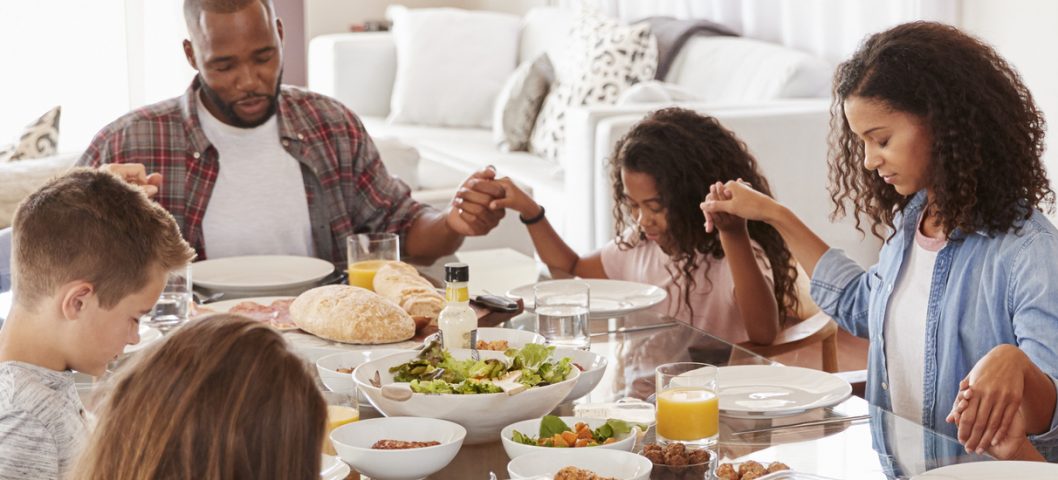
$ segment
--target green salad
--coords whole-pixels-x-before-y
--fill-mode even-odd
[[[573,366],[569,357],[555,361],[550,358],[555,347],[536,344],[529,344],[520,349],[508,349],[504,354],[508,359],[456,360],[437,341],[422,351],[417,358],[389,369],[396,382],[409,382],[412,392],[432,394],[468,394],[499,393],[504,390],[493,382],[513,372],[522,372],[517,382],[529,387],[543,386],[560,382],[567,378]]]
[[[616,419],[609,419],[599,427],[593,430],[585,423],[579,422],[572,428],[559,417],[552,415],[547,415],[541,419],[539,430],[539,437],[535,438],[516,430],[513,431],[512,440],[518,443],[535,446],[562,448],[575,448],[605,445],[618,441],[618,437],[630,433],[633,426],[644,429],[644,427]]]

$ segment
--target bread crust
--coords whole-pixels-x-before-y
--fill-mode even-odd
[[[312,289],[301,294],[290,306],[291,319],[303,330],[319,337],[344,343],[365,344],[379,344],[399,342],[412,338],[415,333],[415,323],[405,311],[392,302],[366,289],[343,285],[329,285]]]
[[[438,293],[431,283],[420,275],[414,267],[402,262],[388,262],[379,269],[375,275],[373,284],[375,292],[397,304],[412,317],[422,317],[429,318],[431,323],[435,323],[440,311],[444,308],[445,302],[444,297]]]

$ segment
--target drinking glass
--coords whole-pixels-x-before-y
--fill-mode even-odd
[[[394,233],[366,233],[350,235],[347,239],[348,284],[373,291],[373,280],[376,272],[384,264],[389,261],[399,261],[399,236]]]
[[[588,349],[590,345],[589,321],[590,287],[585,281],[564,281],[542,282],[534,286],[534,298],[535,312],[538,318],[538,331],[544,337],[547,344],[565,348]]]
[[[359,409],[357,393],[354,386],[352,392],[348,392],[320,391],[327,404],[327,423],[323,441],[323,453],[330,455],[337,455],[330,440],[330,433],[335,429],[343,425],[354,422],[359,420]]]
[[[189,318],[192,299],[192,286],[191,267],[189,264],[169,271],[166,284],[159,298],[145,319],[147,325],[158,329],[163,333],[167,333],[173,329],[185,323]]]
[[[656,435],[659,443],[679,442],[695,447],[712,447],[717,441],[718,436],[719,414],[717,367],[708,364],[692,362],[680,362],[660,365],[656,369]]]

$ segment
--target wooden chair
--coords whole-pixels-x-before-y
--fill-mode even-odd
[[[800,306],[797,312],[791,312],[784,328],[770,345],[761,345],[750,342],[742,342],[739,346],[765,357],[772,357],[798,350],[816,343],[821,343],[822,370],[829,373],[838,372],[837,355],[837,340],[838,326],[833,320],[819,309],[812,300],[809,294],[810,283],[807,275],[798,264],[798,274],[796,288]]]

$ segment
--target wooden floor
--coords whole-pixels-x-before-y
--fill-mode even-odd
[[[838,363],[839,371],[848,371],[863,370],[867,368],[867,355],[868,341],[851,335],[843,330],[839,330],[838,337]],[[797,366],[816,369],[821,369],[821,345],[817,343],[801,350],[774,357],[773,360],[789,366]]]

